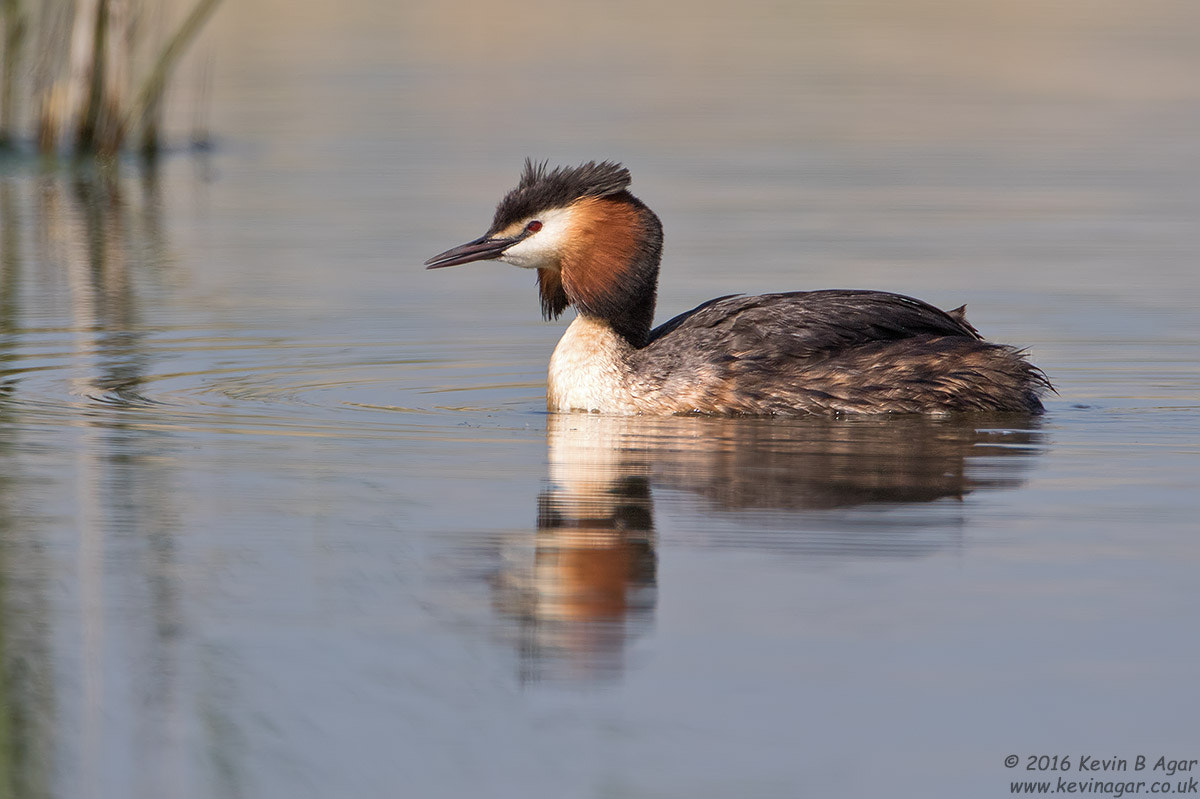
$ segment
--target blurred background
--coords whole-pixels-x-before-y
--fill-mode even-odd
[[[14,100],[0,100],[7,143],[0,152],[0,797],[387,796],[725,797],[999,796],[1033,773],[1003,767],[1008,755],[1193,756],[1200,747],[1194,679],[1200,485],[1200,81],[1200,6],[1189,0],[1025,2],[494,3],[410,1],[172,3],[3,1],[0,16]],[[527,156],[556,163],[619,159],[666,228],[658,321],[721,294],[837,287],[901,291],[948,309],[963,304],[986,337],[1025,347],[1058,387],[1043,418],[836,420],[613,419],[544,413],[545,365],[566,321],[541,322],[531,275],[492,262],[426,273],[423,259],[482,233]],[[102,79],[73,71],[78,14],[111,21],[107,41],[129,43],[103,70],[111,104],[85,102]]]

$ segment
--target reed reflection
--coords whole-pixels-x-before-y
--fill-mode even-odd
[[[686,417],[632,418],[579,414],[548,416],[549,487],[538,497],[537,531],[531,558],[511,560],[497,582],[499,611],[520,622],[522,675],[528,679],[612,678],[621,672],[629,643],[651,623],[657,593],[654,491],[669,492],[674,526],[683,528],[681,545],[766,548],[802,556],[878,557],[917,556],[959,544],[970,510],[961,500],[973,492],[1017,487],[1046,442],[1032,417],[772,420]]]
[[[42,795],[54,780],[67,779],[65,790],[103,785],[114,759],[142,760],[143,766],[119,772],[129,776],[127,795],[161,795],[179,769],[183,740],[174,720],[183,704],[177,543],[178,493],[166,438],[123,413],[96,413],[96,409],[126,410],[148,402],[139,395],[152,357],[141,317],[145,293],[167,259],[156,180],[147,174],[139,190],[118,174],[100,171],[0,178],[0,468],[0,707],[0,742],[21,742],[0,751],[1,794]],[[25,452],[56,449],[72,453],[48,489],[45,477],[30,476]],[[126,693],[137,698],[135,713],[111,697]],[[43,496],[54,497],[32,518],[25,509]],[[55,425],[30,426],[29,418],[57,420]],[[64,658],[80,666],[64,672],[57,663]]]
[[[44,699],[52,694],[53,642],[44,622],[49,613],[46,580],[40,576],[48,572],[47,557],[37,543],[22,535],[23,518],[19,510],[23,499],[24,479],[17,460],[16,414],[9,399],[15,390],[15,380],[4,372],[5,365],[14,358],[20,326],[19,287],[23,263],[22,237],[17,233],[24,216],[14,182],[0,178],[0,796],[47,796],[50,779],[49,757],[53,716]]]

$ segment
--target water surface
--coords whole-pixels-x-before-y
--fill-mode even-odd
[[[819,4],[726,7],[534,4],[513,15],[486,6],[357,2],[344,7],[226,4],[213,24],[212,152],[170,154],[157,170],[49,170],[17,157],[0,164],[0,794],[25,797],[248,796],[1003,796],[1023,771],[1004,768],[1006,755],[1197,756],[1200,456],[1200,276],[1197,21],[1192,3]],[[425,273],[423,259],[482,232],[526,154],[562,162],[620,158],[667,228],[659,320],[719,294],[824,287],[881,288],[959,306],[988,337],[1026,347],[1058,386],[1044,417],[831,420],[625,419],[544,413],[545,364],[565,321],[542,323],[530,275],[494,263]]]

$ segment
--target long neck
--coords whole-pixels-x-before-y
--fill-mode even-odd
[[[560,300],[575,307],[580,314],[605,322],[634,347],[646,346],[653,319],[658,275],[662,249],[662,226],[656,215],[632,195],[622,191],[619,195],[582,201],[574,209],[572,234],[562,255],[560,276],[541,275],[543,305],[547,306],[547,283],[560,278]]]

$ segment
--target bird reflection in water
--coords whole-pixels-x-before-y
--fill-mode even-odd
[[[809,557],[913,557],[959,545],[972,506],[961,501],[972,492],[1018,487],[1046,443],[1030,416],[913,417],[779,420],[695,417],[623,417],[582,414],[551,414],[547,419],[549,465],[548,486],[538,498],[537,531],[532,541],[513,542],[494,581],[496,610],[517,623],[523,680],[606,680],[621,675],[630,643],[649,629],[658,596],[653,489],[670,492],[673,536],[682,536],[681,545],[757,548]]]
[[[531,558],[515,561],[498,575],[498,601],[501,612],[520,621],[522,677],[533,681],[560,676],[588,679],[614,675],[621,671],[626,642],[648,624],[656,602],[656,557],[648,462],[614,443],[583,434],[563,422],[573,417],[552,415],[547,423],[550,446],[549,486],[538,498],[537,531]],[[607,419],[618,436],[626,427],[617,419]]]

